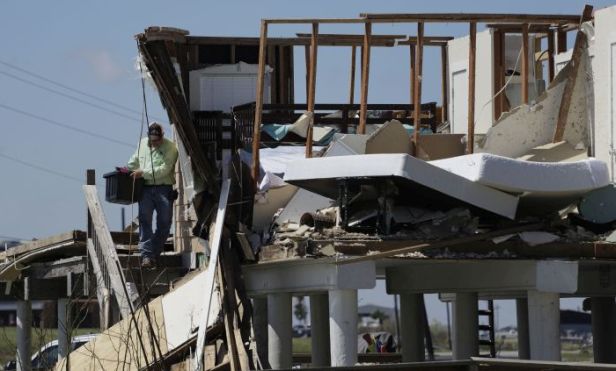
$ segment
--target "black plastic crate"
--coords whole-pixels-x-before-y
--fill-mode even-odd
[[[133,178],[127,173],[116,171],[102,175],[106,181],[106,187],[105,198],[107,202],[126,205],[131,204],[140,200],[144,183],[144,179],[140,178],[134,181],[134,195],[132,191],[133,185]]]

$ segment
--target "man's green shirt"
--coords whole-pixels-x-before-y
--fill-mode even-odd
[[[163,137],[163,143],[157,148],[151,148],[148,144],[148,137],[141,139],[139,148],[131,157],[128,163],[128,169],[133,170],[141,169],[143,172],[143,176],[146,185],[173,185],[175,182],[175,173],[174,175],[175,166],[178,156],[178,151],[176,145],[169,139]]]

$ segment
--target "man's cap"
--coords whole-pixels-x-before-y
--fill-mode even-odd
[[[151,136],[157,136],[162,137],[163,135],[163,129],[161,125],[157,122],[151,122],[148,128],[148,135]]]

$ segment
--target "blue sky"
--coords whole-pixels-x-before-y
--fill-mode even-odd
[[[258,36],[260,18],[293,17],[353,17],[362,12],[479,12],[580,13],[586,2],[599,8],[611,5],[615,1],[429,1],[180,1],[16,1],[4,0],[0,6],[0,29],[2,36],[0,60],[0,168],[2,176],[0,196],[0,236],[12,236],[26,239],[43,237],[75,229],[85,229],[85,206],[80,183],[87,168],[96,168],[98,184],[103,185],[102,174],[126,162],[139,138],[142,106],[140,80],[134,68],[136,45],[133,35],[154,24],[188,29],[194,35],[223,36]],[[408,50],[375,50],[371,63],[369,102],[403,103],[408,101]],[[319,50],[317,102],[346,102],[350,50],[335,48]],[[437,51],[428,49],[424,66],[423,101],[440,100],[439,63]],[[466,25],[426,25],[426,34],[460,36],[467,33]],[[390,33],[415,34],[415,25],[374,25],[373,33]],[[44,81],[10,66],[14,66],[117,104],[89,98]],[[148,88],[148,104],[150,116],[166,118],[155,92]],[[309,31],[308,26],[272,26],[270,36],[280,36]],[[120,228],[120,207],[105,205],[111,229]],[[341,27],[322,26],[320,32],[361,32],[361,25]],[[52,89],[107,108],[103,110],[44,90]],[[378,293],[368,293],[364,300],[377,303],[386,299]],[[298,102],[303,98],[303,78],[296,78]],[[60,127],[62,125],[93,133],[94,137]],[[303,76],[303,63],[297,63],[296,76]],[[303,50],[297,50],[297,61],[303,61]],[[100,136],[127,143],[126,145],[104,140]],[[128,218],[137,211],[127,207]],[[444,321],[444,310],[437,316]],[[48,173],[32,167],[43,167]],[[36,87],[19,79],[42,86]],[[437,312],[436,302],[430,305]]]

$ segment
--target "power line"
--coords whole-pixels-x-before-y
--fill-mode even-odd
[[[0,64],[16,70],[49,83],[70,91],[107,104],[124,110],[133,113],[141,115],[140,111],[136,110],[109,100],[86,92],[73,88],[65,84],[58,82],[36,73],[25,69],[2,60],[0,60]],[[156,119],[162,121],[167,121],[164,119],[153,117]]]
[[[33,114],[29,112],[25,111],[12,107],[0,103],[0,108],[2,108],[16,113],[48,123],[69,130],[73,131],[99,139],[108,141],[117,144],[133,148],[133,145],[110,137],[95,133],[82,129],[57,121]]]
[[[140,121],[140,119],[114,110],[109,109],[100,105],[93,103],[87,101],[64,93],[54,89],[49,88],[31,81],[22,78],[12,74],[5,71],[0,71],[0,74],[4,75],[11,78],[30,85],[38,88],[64,97],[78,102],[113,114],[118,116],[124,118],[128,119],[132,121]]]
[[[44,172],[71,180],[76,181],[83,184],[83,180],[73,176],[61,173],[33,163],[27,162],[17,158],[1,153],[0,152],[0,157],[7,159],[28,167]]]

